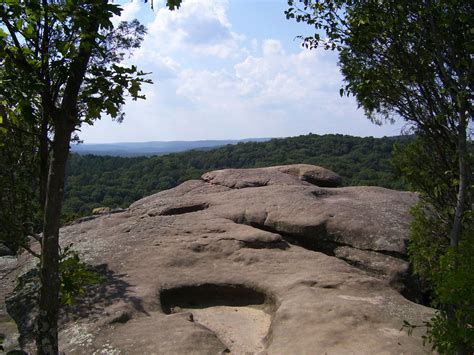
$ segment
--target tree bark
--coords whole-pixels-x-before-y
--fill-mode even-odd
[[[457,130],[457,136],[458,140],[457,142],[458,158],[459,180],[459,184],[453,221],[453,225],[450,232],[450,246],[456,248],[458,247],[462,228],[463,216],[467,206],[468,192],[470,184],[470,169],[467,160],[468,160],[467,135],[467,120],[465,114],[464,105],[461,105],[460,112],[460,121]]]
[[[70,120],[64,120],[64,123],[56,125],[56,128],[48,177],[48,183],[44,213],[42,246],[41,267],[40,273],[41,287],[39,305],[39,313],[37,321],[37,333],[36,342],[38,354],[43,355],[58,355],[58,319],[60,302],[59,297],[60,286],[59,269],[59,236],[60,218],[64,191],[65,173],[67,160],[69,153],[69,144],[74,125],[70,124]]]
[[[460,112],[460,122],[458,126],[458,140],[457,145],[459,164],[459,184],[456,204],[452,227],[450,233],[450,246],[457,250],[462,232],[462,227],[464,214],[467,208],[470,204],[470,196],[469,192],[470,182],[470,168],[468,162],[467,133],[467,120],[465,114],[464,105],[461,105]],[[467,343],[461,342],[457,344],[456,355],[468,355],[469,353]],[[448,316],[452,321],[456,321],[455,312],[455,308],[453,305],[449,305]],[[460,324],[461,328],[467,325],[466,324]],[[465,320],[458,320],[462,323]],[[453,267],[457,267],[456,263]]]
[[[39,172],[39,184],[40,206],[43,211],[44,211],[46,201],[48,174],[49,174],[48,170],[49,164],[48,165],[49,155],[48,128],[47,118],[43,117],[41,126],[40,130],[39,145],[39,163],[40,167]]]

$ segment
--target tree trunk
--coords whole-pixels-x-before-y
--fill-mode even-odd
[[[462,232],[462,227],[463,219],[469,197],[470,175],[470,169],[468,164],[467,135],[467,122],[461,107],[460,122],[458,128],[458,140],[457,145],[459,165],[459,184],[452,229],[449,236],[450,240],[450,246],[457,250]],[[463,342],[459,342],[457,345],[456,354],[461,355],[469,355],[468,346]],[[455,313],[456,309],[454,305],[448,305],[448,310],[447,314],[449,319],[456,322],[463,322],[463,320],[456,320]],[[462,327],[466,326],[466,324],[458,324]],[[457,268],[456,262],[454,267]]]
[[[466,204],[468,196],[469,182],[469,167],[467,163],[467,123],[463,112],[461,112],[461,117],[458,129],[458,139],[457,146],[458,154],[459,184],[453,224],[450,233],[450,247],[458,248],[460,236],[462,231],[462,222],[464,213],[466,209]]]
[[[40,310],[37,321],[37,333],[36,342],[38,354],[43,355],[54,355],[58,354],[58,326],[60,281],[58,268],[59,264],[59,235],[60,219],[64,189],[65,175],[66,165],[69,153],[69,143],[74,126],[69,123],[71,121],[65,119],[62,123],[57,125],[54,138],[52,154],[49,171],[46,199],[44,213],[41,264],[40,274],[41,284],[39,307]]]
[[[40,167],[39,172],[39,184],[40,206],[43,211],[44,211],[46,200],[46,196],[48,176],[48,159],[49,155],[48,132],[48,127],[47,118],[43,117],[41,126],[40,130],[39,147],[39,163]]]

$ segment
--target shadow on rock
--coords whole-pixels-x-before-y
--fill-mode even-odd
[[[108,268],[108,264],[102,264],[92,269],[104,278],[101,283],[87,286],[85,294],[77,299],[75,304],[71,306],[64,306],[61,315],[61,322],[65,322],[82,318],[102,317],[105,308],[119,301],[122,301],[131,306],[138,312],[148,315],[144,307],[141,299],[132,295],[130,290],[133,286],[124,280],[125,274],[117,274]]]
[[[73,305],[63,306],[60,311],[60,318],[59,323],[64,324],[70,321],[77,320],[83,318],[98,318],[104,315],[105,308],[119,301],[121,301],[132,306],[134,310],[148,315],[140,298],[131,295],[131,288],[133,286],[124,280],[125,274],[118,274],[108,268],[107,263],[90,268],[101,276],[103,281],[98,284],[85,286],[85,294],[77,297]],[[6,299],[7,310],[10,315],[15,321],[18,327],[20,335],[19,342],[22,348],[35,339],[35,320],[38,314],[39,284],[39,275],[37,269],[32,269],[20,277],[17,285],[14,290]]]

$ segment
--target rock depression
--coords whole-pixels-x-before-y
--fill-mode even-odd
[[[177,187],[139,200],[123,212],[99,216],[61,229],[61,238],[64,245],[72,243],[85,260],[106,276],[103,284],[90,287],[87,295],[74,307],[63,310],[60,340],[61,349],[67,354],[104,353],[143,354],[217,354],[222,353],[243,354],[419,354],[428,352],[417,335],[410,337],[401,328],[404,320],[419,324],[433,314],[433,309],[411,302],[419,296],[411,280],[406,254],[406,247],[409,230],[409,206],[417,200],[414,194],[375,187],[339,187],[342,178],[328,170],[308,164],[255,169],[214,171],[203,175],[202,179],[189,181]]]

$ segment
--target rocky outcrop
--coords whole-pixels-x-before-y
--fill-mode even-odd
[[[215,171],[207,173],[202,176],[202,180],[209,183],[238,189],[252,187],[259,187],[273,185],[288,185],[301,184],[306,185],[311,184],[323,187],[337,187],[341,185],[342,179],[339,175],[327,169],[317,166],[305,164],[294,164],[296,165],[277,166],[266,168],[244,169],[228,169]]]
[[[177,187],[139,200],[122,213],[109,214],[63,228],[60,236],[64,244],[73,243],[84,259],[105,275],[105,283],[90,288],[89,293],[73,308],[63,310],[63,321],[60,338],[62,350],[70,354],[111,352],[130,353],[194,353],[343,354],[414,354],[426,352],[418,336],[409,337],[401,328],[404,320],[419,324],[432,315],[432,310],[407,299],[401,293],[417,296],[409,282],[410,276],[406,253],[409,225],[409,206],[418,199],[414,194],[375,187],[326,187],[339,185],[342,179],[336,174],[323,168],[307,165],[293,165],[257,169],[216,171],[204,174],[201,180],[188,181]]]

